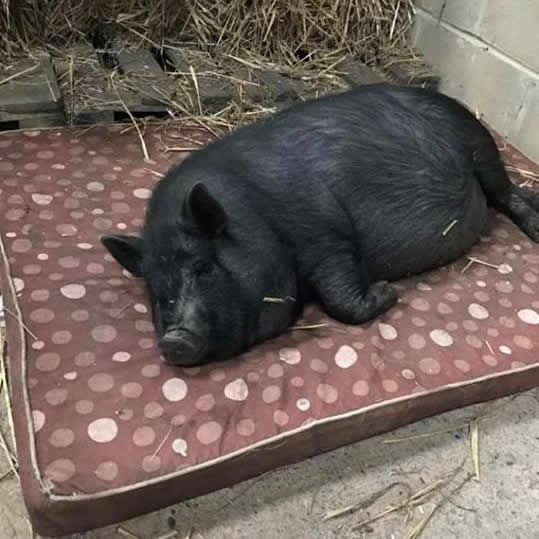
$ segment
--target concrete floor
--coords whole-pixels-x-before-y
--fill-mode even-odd
[[[436,504],[442,501],[418,537],[425,538],[484,538],[539,539],[539,387],[520,395],[447,413],[377,437],[348,446],[206,496],[142,517],[114,526],[77,535],[77,539],[122,539],[126,531],[132,534],[131,539],[156,539],[177,530],[175,537],[197,539],[240,539],[244,538],[285,539],[367,538],[378,539],[416,538],[406,534],[427,517]],[[0,537],[4,539],[32,537],[16,478],[11,474],[0,481]],[[433,495],[417,505],[408,515],[406,507],[355,530],[359,522],[370,519],[389,506],[401,503],[408,497],[452,473],[465,460],[464,465],[450,484],[432,491]],[[473,479],[463,482],[473,469],[467,423],[478,415],[480,481]],[[364,506],[353,513],[324,522],[322,516],[328,511],[357,503]],[[3,453],[0,457],[0,478],[9,469]],[[394,484],[392,488],[376,500],[372,496]],[[6,436],[5,410],[2,410],[2,431]],[[385,442],[411,436],[415,438],[391,443]],[[416,434],[430,434],[419,439]]]

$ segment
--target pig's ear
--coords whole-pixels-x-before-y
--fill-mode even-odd
[[[225,228],[227,219],[226,214],[222,206],[209,192],[205,185],[201,183],[196,183],[187,194],[185,201],[184,212],[184,216],[206,235],[215,236],[221,233]]]
[[[116,261],[124,268],[136,277],[142,277],[143,240],[137,236],[125,235],[106,235],[101,238],[102,243]]]

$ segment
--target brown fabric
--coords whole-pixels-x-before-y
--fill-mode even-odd
[[[88,529],[150,511],[233,483],[275,467],[378,433],[444,410],[525,389],[539,382],[539,249],[502,215],[492,215],[487,233],[470,254],[490,265],[474,264],[462,272],[467,260],[400,283],[401,302],[383,317],[361,327],[348,327],[330,320],[315,307],[307,307],[304,323],[329,323],[325,328],[292,332],[256,348],[237,360],[191,369],[167,367],[159,358],[142,283],[125,273],[105,252],[97,238],[106,231],[138,232],[146,203],[158,171],[165,171],[179,156],[162,148],[186,143],[177,130],[149,129],[145,135],[153,162],[144,164],[135,132],[116,126],[82,130],[70,129],[20,132],[0,135],[0,228],[2,235],[1,283],[7,314],[10,364],[17,442],[25,498],[36,531],[50,536]],[[538,168],[509,147],[503,155],[517,166],[538,172]],[[188,139],[207,140],[201,132],[188,132]],[[17,322],[19,312],[27,330]]]

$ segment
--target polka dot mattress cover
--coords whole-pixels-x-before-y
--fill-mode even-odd
[[[92,528],[133,516],[222,487],[301,458],[387,430],[434,413],[534,386],[539,382],[539,248],[502,215],[493,213],[484,236],[466,257],[445,268],[397,283],[402,296],[398,304],[380,318],[358,327],[340,325],[313,305],[306,308],[301,324],[327,324],[323,327],[291,331],[250,351],[239,358],[198,368],[178,368],[163,363],[158,352],[143,282],[128,275],[105,251],[98,239],[104,232],[140,232],[147,198],[160,175],[187,154],[166,150],[190,140],[208,141],[205,132],[175,128],[148,128],[144,134],[152,162],[144,162],[136,132],[127,126],[13,132],[0,135],[0,227],[2,243],[1,281],[8,332],[9,366],[16,436],[24,495],[35,529],[50,536]],[[512,165],[537,173],[539,168],[507,145],[502,154]]]

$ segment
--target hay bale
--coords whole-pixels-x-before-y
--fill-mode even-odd
[[[108,34],[123,35],[136,45],[149,44],[159,47],[165,41],[192,42],[207,50],[218,44],[229,54],[242,55],[243,51],[289,65],[301,64],[322,57],[326,51],[338,51],[357,54],[365,61],[408,50],[406,35],[413,19],[413,5],[411,0],[321,0],[314,2],[303,0],[261,0],[256,2],[244,0],[198,0],[194,2],[178,2],[174,0],[118,0],[108,3],[83,0],[3,0],[0,5],[0,53],[15,54],[18,50],[27,51],[32,47],[49,47],[68,46],[85,39],[99,42],[104,24]]]

